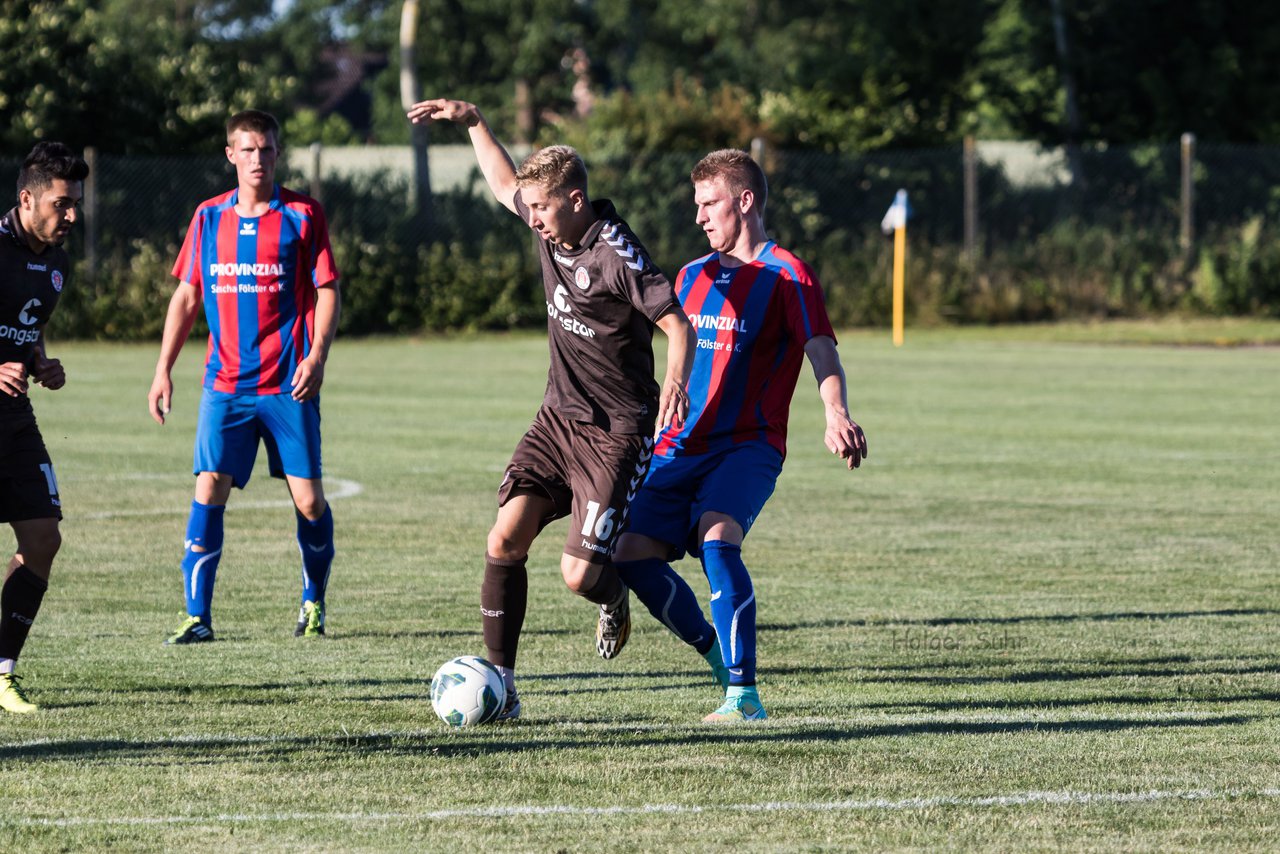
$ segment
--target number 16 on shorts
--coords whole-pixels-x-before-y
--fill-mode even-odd
[[[615,508],[609,507],[601,515],[599,502],[590,499],[587,503],[587,511],[580,534],[585,537],[593,537],[605,545],[610,542],[615,529]]]

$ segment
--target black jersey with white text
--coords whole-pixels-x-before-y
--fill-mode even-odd
[[[544,239],[538,240],[548,317],[550,364],[544,404],[568,419],[591,423],[612,433],[652,434],[656,420],[659,386],[654,379],[653,324],[667,312],[680,309],[671,281],[650,261],[647,252],[610,202],[602,199],[592,203],[598,218],[572,250]],[[528,223],[529,211],[518,191],[514,199],[519,214]]]
[[[11,362],[29,363],[44,326],[52,315],[69,276],[70,260],[66,250],[57,246],[48,246],[43,253],[35,253],[29,247],[15,207],[0,218],[0,363]],[[30,403],[25,395],[14,398],[0,393],[0,410],[27,409]]]

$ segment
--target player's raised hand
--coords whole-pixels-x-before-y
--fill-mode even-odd
[[[407,116],[412,123],[417,124],[428,121],[449,121],[461,123],[469,127],[479,123],[480,115],[476,106],[468,102],[448,99],[431,99],[414,104],[407,112]]]
[[[152,418],[162,426],[165,422],[165,417],[170,411],[173,388],[171,378],[167,372],[157,371],[148,395],[149,410]]]
[[[829,414],[824,439],[825,444],[830,451],[844,459],[849,470],[859,467],[862,460],[866,458],[868,451],[866,438],[861,426],[845,415]]]
[[[0,391],[10,397],[17,397],[27,392],[28,386],[26,365],[21,362],[0,363]]]
[[[319,393],[324,377],[324,366],[322,362],[308,358],[299,363],[292,378],[293,390],[291,394],[292,398],[297,401],[303,401],[313,398]]]
[[[66,381],[66,374],[60,360],[48,358],[38,351],[34,355],[30,375],[37,383],[49,390],[56,390],[62,388]]]

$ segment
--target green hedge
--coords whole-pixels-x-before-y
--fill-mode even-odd
[[[1234,226],[1220,225],[1203,235],[1193,255],[1183,254],[1171,229],[1128,222],[1100,224],[1071,216],[1020,239],[999,242],[971,263],[955,240],[941,239],[937,230],[914,225],[908,230],[907,317],[914,324],[993,323],[1154,315],[1174,311],[1202,314],[1280,316],[1280,234],[1259,215]],[[403,179],[383,174],[326,183],[323,199],[344,284],[343,335],[534,327],[545,323],[545,309],[532,234],[514,217],[491,201],[477,174],[468,188],[436,195],[429,219],[413,209]],[[888,325],[892,247],[865,210],[849,216],[802,183],[778,184],[769,202],[770,227],[778,241],[811,262],[824,285],[833,322],[842,327]],[[158,341],[174,281],[169,274],[181,235],[171,231],[161,236],[114,240],[92,276],[83,262],[51,323],[50,335],[58,338]],[[695,223],[687,181],[688,157],[664,155],[592,164],[593,195],[614,197],[658,264],[673,276],[680,264],[707,252]]]

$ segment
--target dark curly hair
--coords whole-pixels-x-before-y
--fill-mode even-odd
[[[82,181],[89,175],[89,168],[86,162],[64,143],[47,141],[38,143],[27,156],[19,172],[17,186],[19,195],[24,189],[36,194],[50,186],[54,180]]]

